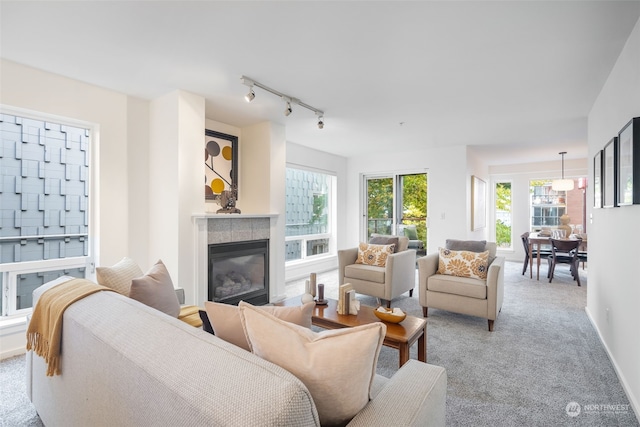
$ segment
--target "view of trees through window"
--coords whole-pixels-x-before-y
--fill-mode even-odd
[[[510,248],[512,244],[512,217],[511,210],[512,206],[511,197],[511,182],[498,182],[495,189],[496,203],[495,209],[496,215],[496,242],[498,247],[503,248]]]
[[[397,182],[396,199],[394,204],[394,177],[369,178],[366,180],[367,192],[367,239],[372,233],[387,234],[394,234],[393,226],[394,222],[400,225],[415,225],[418,239],[423,241],[426,248],[427,234],[426,220],[427,212],[427,194],[428,186],[427,173],[394,176]]]

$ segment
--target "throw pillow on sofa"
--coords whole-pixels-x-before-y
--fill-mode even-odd
[[[456,251],[448,249],[439,248],[439,263],[437,273],[440,274],[451,275],[461,277],[467,277],[485,280],[487,276],[489,251],[480,252],[462,251]]]
[[[360,243],[358,247],[358,254],[355,263],[358,264],[363,264],[381,267],[385,267],[388,256],[394,253],[394,249],[395,245],[383,245]]]
[[[243,327],[253,353],[289,371],[303,382],[311,394],[317,409],[321,426],[344,425],[360,411],[369,402],[371,385],[375,374],[378,357],[386,332],[386,326],[381,321],[350,328],[331,330],[316,333],[309,329],[282,320],[256,307],[240,302],[239,307]]]
[[[156,264],[142,277],[134,278],[131,282],[131,288],[129,293],[129,297],[149,306],[157,309],[173,317],[177,317],[180,313],[180,304],[168,271],[166,267],[159,259]]]
[[[98,284],[111,288],[123,295],[129,296],[129,293],[132,279],[145,275],[135,261],[127,257],[125,257],[114,265],[110,267],[96,267],[96,275]]]
[[[205,307],[206,313],[215,335],[222,339],[246,350],[251,351],[243,329],[238,306],[227,304],[205,301]],[[285,321],[297,324],[306,328],[311,328],[312,321],[311,320],[312,314],[315,307],[315,302],[311,301],[301,306],[288,307],[274,306],[257,306],[258,309],[263,310]]]

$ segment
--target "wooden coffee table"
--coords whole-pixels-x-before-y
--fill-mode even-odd
[[[399,363],[400,367],[409,360],[411,346],[418,340],[418,360],[426,363],[426,324],[426,319],[407,315],[406,319],[397,324],[385,322],[387,329],[383,345],[399,350]],[[337,300],[328,299],[328,305],[316,305],[312,315],[312,324],[325,329],[335,329],[357,326],[382,321],[373,314],[374,307],[362,305],[357,315],[341,315],[337,313]],[[283,306],[301,306],[301,297],[293,297],[276,304]]]

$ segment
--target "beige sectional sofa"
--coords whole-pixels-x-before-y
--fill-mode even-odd
[[[45,361],[31,352],[27,353],[27,392],[45,425],[52,426],[318,426],[319,420],[313,400],[305,385],[289,372],[242,349],[143,304],[114,292],[97,292],[71,305],[64,313],[62,337],[61,375],[47,378]],[[372,400],[350,421],[349,426],[441,426],[445,425],[446,373],[443,368],[411,360],[389,379],[377,375],[373,384]],[[34,303],[47,288],[60,282],[60,278],[35,290]]]

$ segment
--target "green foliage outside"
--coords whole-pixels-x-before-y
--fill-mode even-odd
[[[499,247],[509,247],[511,244],[511,227],[505,224],[500,220],[496,220],[496,242]]]
[[[511,183],[508,182],[496,183],[496,213],[499,218],[500,213],[507,213],[510,218],[511,216]],[[512,239],[512,230],[511,226],[506,224],[502,219],[498,218],[496,220],[496,242],[498,247],[510,247]]]
[[[402,208],[403,224],[408,225],[415,224],[418,236],[426,245],[427,235],[426,223],[427,203],[427,174],[402,175],[402,184],[403,204]],[[391,233],[394,208],[393,203],[393,177],[367,180],[368,208],[367,214],[369,219],[368,230],[369,235],[375,232],[385,234]]]
[[[321,194],[314,194],[313,199],[312,216],[310,221],[310,225],[315,225],[326,226],[328,222],[328,213],[326,212],[327,204],[327,194],[323,193]],[[323,231],[318,232],[325,232],[325,230],[321,230]]]

